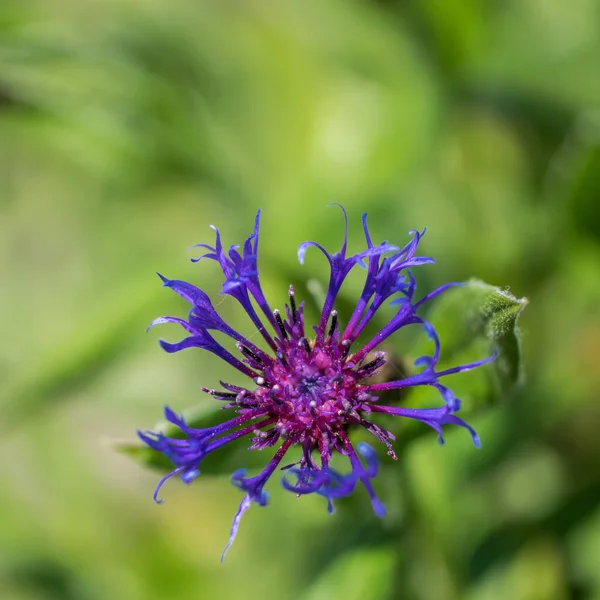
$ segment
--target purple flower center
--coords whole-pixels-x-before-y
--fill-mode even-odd
[[[350,424],[363,422],[357,411],[369,410],[365,403],[375,399],[359,382],[375,374],[385,362],[384,353],[378,353],[376,360],[362,359],[355,363],[348,351],[351,345],[346,342],[339,342],[340,334],[337,324],[337,313],[333,311],[330,320],[330,326],[326,335],[317,326],[315,339],[309,340],[305,337],[302,304],[298,310],[294,302],[294,291],[290,289],[290,306],[286,307],[288,318],[284,321],[278,311],[274,313],[280,335],[275,338],[276,349],[275,358],[266,360],[256,355],[249,349],[239,344],[249,366],[260,373],[254,380],[259,386],[252,392],[246,390],[235,400],[250,408],[265,412],[276,418],[273,435],[277,435],[312,449],[318,448],[319,444],[326,449],[320,457],[328,462],[333,447],[340,444],[339,434]]]

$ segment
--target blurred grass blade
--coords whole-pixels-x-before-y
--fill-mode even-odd
[[[332,598],[344,598],[344,600],[379,600],[387,597],[392,581],[392,573],[394,566],[394,554],[392,549],[380,548],[361,550],[343,555],[332,563],[308,589],[301,597],[301,600],[328,600]]]
[[[113,368],[116,362],[142,340],[147,322],[146,315],[155,313],[159,304],[160,291],[135,281],[131,287],[125,287],[111,298],[105,298],[105,305],[91,316],[87,315],[74,330],[22,375],[19,381],[4,390],[0,397],[7,397],[2,425],[7,430],[13,430],[44,411],[76,398],[76,393],[99,379]]]

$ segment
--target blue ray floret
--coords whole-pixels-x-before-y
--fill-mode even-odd
[[[362,221],[367,249],[354,255],[347,256],[347,216],[342,207],[345,220],[344,240],[340,251],[332,254],[313,240],[300,245],[297,256],[302,264],[308,247],[316,247],[325,255],[331,270],[325,301],[313,334],[306,333],[302,303],[297,304],[293,287],[289,287],[289,303],[283,312],[271,309],[261,289],[258,268],[259,210],[252,233],[239,250],[239,245],[224,249],[218,228],[214,246],[198,244],[206,252],[194,260],[209,259],[218,262],[225,279],[220,293],[232,296],[240,303],[269,348],[265,351],[226,323],[217,312],[206,293],[189,283],[160,276],[164,284],[192,305],[187,318],[157,317],[150,326],[167,323],[179,324],[188,335],[178,343],[159,342],[170,353],[192,347],[210,351],[249,378],[247,388],[222,382],[222,390],[202,388],[236,416],[210,428],[193,428],[168,407],[164,417],[179,429],[182,437],[170,438],[159,432],[140,431],[140,440],[172,461],[174,469],[160,481],[153,496],[158,503],[161,486],[175,475],[189,485],[200,473],[202,459],[234,440],[250,436],[251,449],[278,448],[263,471],[249,478],[242,468],[232,475],[232,482],[245,494],[235,515],[224,555],[234,541],[242,516],[253,503],[264,506],[269,501],[264,487],[276,469],[284,470],[283,487],[299,496],[314,493],[327,499],[328,509],[333,513],[333,501],[351,494],[359,483],[366,489],[376,515],[384,516],[385,508],[376,495],[372,483],[379,469],[375,451],[363,441],[354,446],[348,434],[352,425],[362,426],[387,447],[387,453],[394,459],[393,434],[369,420],[380,413],[418,420],[436,430],[440,443],[444,442],[442,426],[455,424],[468,430],[476,447],[481,442],[473,429],[455,414],[460,410],[460,401],[449,388],[439,382],[442,377],[473,369],[493,360],[495,356],[443,370],[436,369],[442,348],[434,327],[417,314],[421,306],[458,282],[444,285],[415,301],[416,284],[410,268],[434,262],[432,258],[415,254],[424,232],[410,231],[411,239],[402,249],[385,242],[373,245],[364,214]],[[421,370],[400,380],[375,381],[387,359],[386,353],[378,349],[389,336],[409,325],[421,326],[434,345],[433,355],[420,357],[414,365]],[[378,392],[427,385],[439,390],[442,406],[422,409],[381,404]],[[344,330],[334,307],[338,294],[347,276],[357,265],[367,270],[363,290]],[[360,345],[356,341],[376,313],[389,300],[395,311],[390,321],[373,337]],[[333,454],[347,456],[351,470],[342,474],[330,466]],[[301,457],[297,463],[279,467],[290,446],[300,447]],[[220,332],[233,340],[237,354],[218,342],[210,331]]]

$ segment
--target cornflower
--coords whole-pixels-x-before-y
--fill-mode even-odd
[[[289,301],[283,311],[272,310],[263,293],[258,272],[258,254],[260,210],[255,217],[254,231],[241,247],[232,246],[225,252],[218,228],[211,226],[216,236],[215,245],[197,244],[206,251],[192,262],[208,259],[218,263],[224,275],[221,294],[233,297],[242,307],[264,341],[261,348],[221,319],[206,293],[189,283],[160,276],[165,285],[192,305],[187,320],[171,316],[156,318],[149,327],[166,323],[178,323],[189,335],[178,343],[158,342],[169,353],[197,347],[215,354],[249,379],[246,387],[223,382],[221,390],[201,388],[236,416],[222,423],[206,428],[190,427],[181,415],[166,407],[165,418],[180,430],[180,437],[167,437],[163,432],[139,431],[140,440],[172,461],[175,468],[158,482],[153,498],[161,504],[158,494],[164,483],[175,475],[188,485],[199,475],[201,462],[207,455],[240,438],[250,437],[252,451],[278,446],[272,458],[259,474],[249,477],[244,468],[233,473],[232,482],[245,494],[234,517],[224,556],[235,539],[242,516],[254,502],[264,507],[269,499],[264,487],[292,445],[301,448],[300,460],[282,467],[284,488],[300,496],[314,493],[326,498],[329,512],[333,512],[333,501],[351,494],[359,483],[367,490],[376,516],[383,517],[386,512],[371,483],[379,471],[376,451],[364,441],[354,445],[348,434],[352,426],[362,426],[386,447],[387,453],[394,460],[393,434],[372,421],[380,414],[416,419],[433,428],[443,444],[443,425],[456,425],[467,429],[476,447],[481,444],[475,431],[457,415],[461,401],[439,380],[453,374],[468,371],[491,361],[493,357],[437,371],[441,348],[435,328],[417,314],[423,305],[457,283],[447,283],[415,301],[416,284],[411,268],[434,262],[430,257],[415,254],[425,232],[409,231],[412,239],[402,248],[383,242],[375,246],[368,231],[366,214],[361,218],[367,247],[358,254],[347,255],[348,221],[343,207],[345,230],[341,250],[332,254],[315,241],[302,242],[297,253],[302,265],[308,248],[315,247],[323,253],[331,267],[328,286],[320,317],[312,332],[306,330],[303,301],[298,304],[293,286],[289,286]],[[381,381],[375,379],[390,358],[379,347],[393,334],[409,325],[421,325],[434,346],[433,356],[422,356],[414,362],[421,371],[397,380]],[[431,386],[440,392],[442,405],[434,408],[413,408],[381,404],[379,394],[391,390],[401,390],[417,386]],[[365,286],[348,321],[344,327],[334,306],[347,275],[358,265],[366,269]],[[358,339],[378,311],[390,298],[395,314],[377,334],[359,345]],[[330,466],[335,452],[349,458],[350,472],[341,473]],[[232,339],[238,351],[235,355],[214,339],[211,331],[218,331]]]

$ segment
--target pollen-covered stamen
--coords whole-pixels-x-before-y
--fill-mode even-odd
[[[396,440],[396,438],[392,433],[365,419],[361,419],[360,424],[373,434],[379,441],[385,445],[387,449],[387,453],[392,459],[397,460],[397,457],[392,446],[392,442]]]
[[[289,368],[289,364],[286,358],[282,352],[278,352],[277,351],[276,356],[282,365],[287,368],[288,366]]]
[[[238,350],[253,362],[255,363],[255,368],[260,367],[266,365],[262,358],[255,353],[249,348],[241,343],[237,341],[236,346]]]
[[[368,363],[360,367],[357,372],[362,378],[366,378],[372,375],[380,368],[386,363],[385,353],[381,352],[382,353],[377,353],[376,357]]]
[[[273,314],[276,320],[277,324],[282,336],[282,339],[287,340],[288,338],[288,334],[285,328],[285,326],[279,310],[275,309],[273,312]]]
[[[298,347],[303,348],[308,356],[311,352],[311,349],[309,341],[304,337],[302,337],[298,342]]]
[[[278,383],[272,386],[272,387],[268,395],[269,400],[273,402],[280,407],[286,403],[279,397],[281,391],[281,387]]]
[[[347,358],[351,348],[352,344],[351,340],[346,339],[341,341],[342,350],[340,358],[341,360],[345,360]]]
[[[342,384],[344,381],[344,379],[343,375],[339,374],[330,379],[329,382],[332,386],[337,387],[338,384]]]
[[[243,409],[254,409],[258,407],[259,403],[258,399],[252,394],[246,390],[243,390],[236,396],[235,403],[232,404],[232,408]]]
[[[259,376],[254,379],[254,380],[257,385],[263,387],[270,387],[269,382],[266,381],[264,377],[260,376]]]
[[[273,445],[277,442],[280,436],[279,430],[275,428],[272,428],[265,431],[263,430],[257,429],[253,432],[254,436],[251,440],[251,444],[250,449],[263,449]]]
[[[328,338],[332,339],[336,331],[338,320],[338,314],[336,310],[332,310],[330,314],[331,318],[331,322],[328,334]]]
[[[220,400],[232,400],[236,399],[239,394],[232,392],[226,392],[218,391],[214,389],[209,389],[202,387],[200,390]]]
[[[295,301],[295,293],[294,289],[292,285],[290,285],[289,288],[289,300],[293,323],[296,324],[297,320],[296,310],[297,310],[296,304]]]
[[[380,366],[385,363],[385,354],[382,352],[380,352],[375,355],[375,358],[365,365],[361,366],[361,370],[371,370]]]

